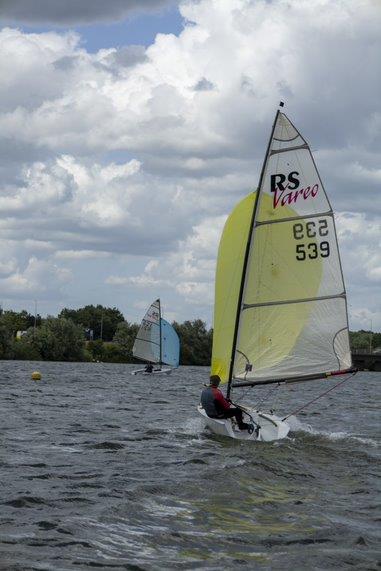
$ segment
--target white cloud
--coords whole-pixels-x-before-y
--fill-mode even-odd
[[[213,295],[213,290],[210,284],[195,282],[181,282],[176,286],[176,290],[184,297],[186,302],[191,304],[200,305],[211,304],[214,298]]]
[[[149,261],[140,275],[130,276],[111,276],[106,279],[107,284],[115,286],[134,286],[140,289],[145,288],[165,289],[170,295],[179,294],[188,305],[205,308],[210,307],[213,301],[214,289],[214,279],[216,256],[220,234],[226,217],[219,217],[215,218],[207,218],[193,228],[191,233],[184,241],[180,241],[177,250],[164,258]]]
[[[56,259],[77,260],[84,260],[94,258],[98,259],[103,258],[109,256],[109,253],[105,252],[96,251],[88,250],[63,250],[55,252],[54,256]]]
[[[17,260],[14,258],[8,258],[6,259],[0,260],[0,278],[5,277],[12,274],[16,271],[17,267]]]
[[[14,280],[6,285],[9,295],[34,281],[22,269],[33,254],[52,268],[58,259],[69,271],[80,260],[82,266],[75,276],[76,292],[80,291],[86,271],[104,288],[96,292],[106,302],[124,304],[123,285],[130,293],[129,305],[147,300],[155,290],[163,293],[181,319],[197,312],[210,321],[216,251],[223,220],[236,202],[256,185],[276,105],[281,98],[287,101],[286,111],[311,144],[334,209],[341,213],[338,223],[344,269],[353,310],[353,324],[360,323],[354,313],[365,304],[376,316],[380,275],[379,249],[380,125],[381,78],[379,69],[381,10],[373,0],[330,2],[326,0],[299,1],[189,0],[179,6],[186,23],[180,36],[159,34],[148,49],[130,46],[103,50],[91,55],[83,48],[79,37],[71,32],[31,34],[8,28],[0,32],[0,72],[4,80],[0,89],[0,148],[2,154],[0,200],[0,239],[14,245],[11,257],[18,260],[16,267],[4,262]],[[114,2],[110,9],[114,17],[134,5]],[[58,295],[63,285],[55,271],[55,286]],[[97,6],[93,12],[103,19],[104,9]],[[80,17],[73,7],[72,17]]]
[[[159,285],[170,285],[170,281],[161,279],[155,276],[155,274],[159,273],[159,260],[150,260],[146,265],[143,271],[140,275],[130,276],[121,276],[111,275],[106,278],[105,283],[116,286],[132,285],[138,288],[149,288],[156,287]]]
[[[110,276],[106,279],[106,283],[110,285],[126,285],[131,284],[139,288],[153,287],[159,285],[160,281],[153,278],[152,276],[143,274],[139,276],[123,277],[117,276]]]
[[[0,280],[0,287],[4,295],[17,298],[32,299],[38,297],[44,296],[48,298],[56,295],[56,293],[64,283],[72,279],[72,275],[69,269],[60,267],[47,261],[37,259],[36,257],[31,257],[27,262],[26,267],[22,269],[19,267],[15,268],[12,274]]]

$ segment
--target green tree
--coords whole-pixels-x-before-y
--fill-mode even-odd
[[[117,344],[109,342],[104,343],[103,358],[103,362],[120,363],[126,363],[131,362],[125,353]]]
[[[104,345],[103,341],[99,339],[98,339],[94,341],[89,341],[87,344],[87,349],[91,355],[93,361],[103,361]]]
[[[27,334],[35,348],[44,360],[61,361],[81,361],[85,359],[84,351],[85,343],[84,334],[82,328],[69,319],[62,318],[48,317],[35,332],[29,330]]]
[[[12,332],[4,325],[0,324],[0,359],[9,359],[13,358],[13,343]]]
[[[137,324],[130,324],[124,320],[123,322],[119,323],[114,336],[113,341],[118,347],[121,354],[125,356],[127,362],[134,362],[134,358],[132,354],[132,350],[133,346],[139,327]]]
[[[179,336],[180,340],[180,364],[185,365],[210,365],[211,360],[212,338],[212,330],[206,328],[206,324],[201,319],[197,319],[193,321],[186,321],[181,324],[175,322],[172,324]]]
[[[354,332],[350,332],[350,341],[351,349],[354,350],[366,352],[369,352],[380,347],[381,343],[381,334],[370,331],[364,330]]]
[[[10,332],[12,336],[16,335],[17,331],[25,331],[34,325],[34,316],[30,314],[25,310],[23,310],[20,312],[16,312],[12,310],[8,310],[4,311],[1,311],[0,318],[0,325],[3,325]],[[41,323],[41,318],[38,314],[36,317],[36,324],[38,327]]]
[[[41,360],[41,356],[38,349],[34,343],[34,333],[33,328],[29,328],[28,333],[19,339],[13,339],[13,358],[16,360]]]
[[[94,339],[101,339],[104,341],[112,341],[119,323],[124,321],[124,316],[116,307],[110,308],[99,305],[88,305],[77,310],[69,309],[66,308],[61,311],[58,317],[63,318],[70,319],[75,323],[79,325],[84,329],[91,329],[94,333]]]

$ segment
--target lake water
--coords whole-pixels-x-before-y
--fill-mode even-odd
[[[132,365],[92,363],[53,363],[1,362],[1,452],[0,569],[5,571],[102,569],[109,570],[233,569],[278,570],[379,569],[381,565],[380,530],[380,404],[381,373],[361,373],[292,419],[293,431],[287,439],[273,443],[240,442],[214,436],[205,429],[195,410],[201,389],[208,378],[208,368],[182,367],[166,378],[131,377]],[[342,378],[332,381],[314,382],[277,388],[269,401],[279,413],[286,415]],[[264,397],[269,388],[242,390],[246,402]],[[36,383],[30,377],[33,370],[41,370],[42,380]]]

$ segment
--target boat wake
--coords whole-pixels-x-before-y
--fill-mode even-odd
[[[349,432],[342,431],[338,432],[333,432],[326,430],[319,430],[314,428],[310,425],[302,422],[294,416],[292,416],[287,419],[287,421],[291,428],[291,432],[302,432],[310,434],[316,436],[322,437],[332,441],[348,440],[360,443],[369,446],[376,448],[380,447],[380,442],[374,439],[357,436]]]

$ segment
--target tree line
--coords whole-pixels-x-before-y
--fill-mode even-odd
[[[67,361],[94,361],[132,363],[137,362],[132,355],[132,349],[139,325],[126,321],[122,313],[115,307],[111,308],[100,305],[88,305],[77,310],[64,308],[57,317],[51,316],[43,318],[39,315],[34,316],[25,311],[17,312],[10,310],[4,311],[0,309],[0,359]],[[180,365],[210,365],[213,331],[200,319],[181,323],[175,322],[171,323],[180,337]],[[369,352],[381,346],[381,333],[362,330],[350,333],[351,350]]]
[[[88,305],[77,310],[65,308],[56,317],[50,316],[42,319],[40,315],[34,316],[24,310],[20,312],[0,310],[0,359],[70,361],[94,361],[132,363],[139,362],[132,356],[132,348],[140,325],[126,321],[122,313],[116,308],[105,307],[101,305]],[[201,319],[181,323],[175,322],[171,323],[180,337],[180,365],[209,365],[211,360],[212,332]]]

